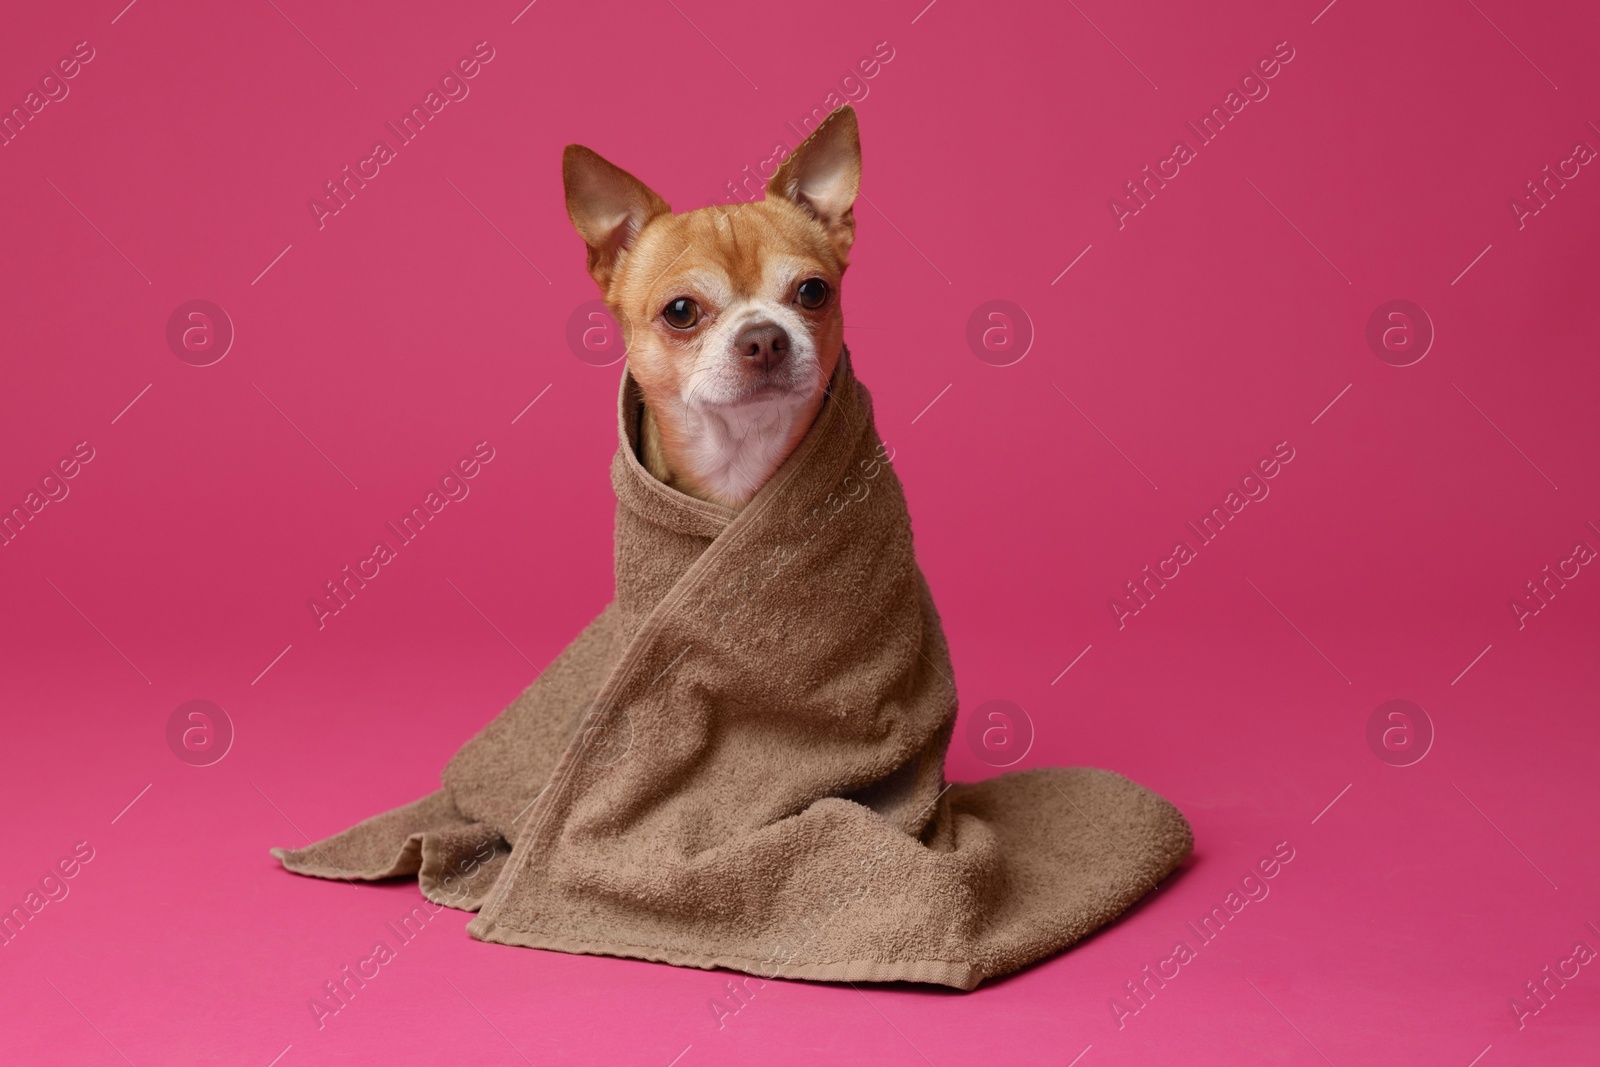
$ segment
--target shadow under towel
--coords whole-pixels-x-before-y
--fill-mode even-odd
[[[653,478],[635,458],[641,398],[631,376],[623,376],[616,459],[615,598],[538,679],[448,762],[441,790],[303,849],[272,851],[289,871],[328,878],[373,879],[415,874],[430,901],[477,912],[468,933],[485,941],[803,979],[930,982],[965,989],[1065,948],[1115,918],[1179,865],[1193,847],[1189,824],[1169,801],[1107,770],[1049,768],[1010,773],[976,783],[945,783],[942,770],[958,704],[939,616],[915,559],[905,499],[846,352],[817,421],[796,450],[742,512],[687,497]]]

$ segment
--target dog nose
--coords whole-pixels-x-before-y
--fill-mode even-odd
[[[746,327],[738,334],[734,343],[734,349],[739,358],[760,371],[771,370],[786,358],[790,349],[790,338],[784,328],[774,323],[764,322]]]

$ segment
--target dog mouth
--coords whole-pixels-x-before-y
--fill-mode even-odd
[[[724,382],[718,388],[696,390],[685,396],[684,400],[694,406],[711,409],[734,409],[764,404],[794,402],[803,399],[806,393],[805,380],[786,373],[767,372],[756,375],[744,376],[742,381]]]
[[[736,406],[780,399],[798,395],[799,391],[795,385],[787,380],[783,381],[768,380],[752,383],[730,401],[731,405]]]
[[[815,370],[809,370],[803,362],[769,369],[745,376],[725,403],[732,407],[762,403],[803,401],[814,395],[823,385]]]

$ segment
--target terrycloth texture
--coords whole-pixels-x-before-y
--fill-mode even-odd
[[[741,513],[684,496],[653,478],[635,458],[640,395],[625,375],[612,480],[616,491],[615,599],[524,693],[448,763],[440,791],[301,850],[273,850],[288,870],[325,877],[370,879],[418,873],[423,893],[435,902],[480,912],[467,928],[479,940],[807,979],[930,982],[966,989],[1061,949],[1109,922],[1176,867],[1193,845],[1189,825],[1168,801],[1109,771],[1040,769],[947,786],[942,770],[958,704],[939,618],[914,556],[905,500],[846,354],[817,421],[796,451]]]

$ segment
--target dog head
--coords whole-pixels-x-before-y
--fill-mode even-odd
[[[677,214],[646,185],[585,147],[571,144],[564,152],[563,172],[569,216],[588,247],[588,268],[624,332],[629,370],[641,389],[647,410],[644,458],[654,474],[687,493],[737,508],[749,500],[800,440],[819,409],[843,347],[840,287],[854,236],[853,206],[860,180],[860,146],[855,112],[847,106],[832,114],[775,172],[760,203],[715,206]]]

